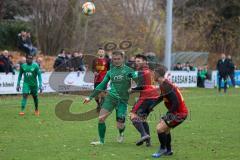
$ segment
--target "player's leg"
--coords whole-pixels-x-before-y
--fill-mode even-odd
[[[168,112],[165,116],[164,115],[160,121],[160,122],[157,126],[157,131],[160,144],[159,150],[158,152],[153,154],[152,156],[155,158],[158,158],[163,155],[167,155],[168,156],[173,154],[171,147],[171,138],[170,129],[173,128],[174,128],[182,123],[187,117],[187,113],[174,113],[176,114],[170,113]]]
[[[35,115],[37,116],[41,115],[40,114],[38,107],[38,87],[36,86],[32,86],[31,89],[31,94],[33,98],[34,102],[35,110]]]
[[[99,114],[98,128],[99,140],[100,141],[90,143],[93,145],[104,144],[105,140],[106,126],[105,121],[106,119],[111,113],[114,108],[113,106],[115,105],[114,100],[109,96],[106,97]]]
[[[23,84],[22,97],[21,106],[21,110],[19,114],[19,115],[23,115],[26,113],[24,113],[26,106],[27,102],[27,98],[30,91],[29,85],[25,84]]]
[[[165,155],[172,155],[173,154],[171,146],[171,133],[169,129],[169,132],[166,132],[166,145],[167,153],[166,151]]]
[[[101,98],[101,92],[99,95],[95,97],[95,100],[97,104],[97,110],[100,111],[102,103],[103,102]],[[99,82],[95,82],[94,85],[94,90],[100,83]]]
[[[170,133],[170,128],[162,118],[157,126],[157,131],[158,137],[160,144],[160,146],[157,152],[151,155],[153,156],[151,157],[158,158],[163,155],[167,152],[167,150],[166,146],[168,141],[166,141],[170,139],[167,138],[167,134],[165,133]]]
[[[107,110],[103,108],[100,110],[99,117],[98,128],[99,138],[101,143],[104,143],[105,139],[106,127],[105,121],[110,114],[111,113]]]
[[[27,101],[28,94],[24,93],[22,94],[21,107],[21,112],[20,110],[19,115],[24,115],[25,114],[25,110]]]
[[[149,125],[147,121],[147,118],[151,112],[152,112],[154,107],[155,107],[160,103],[159,99],[148,99],[142,109],[142,112],[140,112],[140,116],[142,117],[143,121],[143,125],[146,132],[149,136],[151,136],[150,133]],[[146,146],[149,147],[151,146],[151,138],[146,141]]]
[[[139,110],[142,110],[142,106],[144,105],[144,101],[143,99],[139,99],[135,105],[134,106],[130,114],[130,118],[132,122],[133,125],[140,134],[142,139],[142,137],[144,137],[148,136],[148,135],[143,124],[143,120],[142,118],[138,116]],[[143,144],[142,140],[141,142],[137,142],[136,145],[141,145]]]
[[[106,92],[102,91],[104,92],[101,92],[98,96],[97,100],[96,101],[98,106],[97,107],[97,108],[99,112],[104,101],[105,95],[106,97]]]
[[[140,133],[141,137],[136,143],[137,146],[139,146],[143,144],[145,141],[147,144],[147,146],[150,146],[150,142],[149,127],[148,129],[148,133],[146,130],[144,126],[144,124],[146,125],[147,123],[145,118],[139,116],[135,113],[131,112],[130,116],[132,123],[139,133]]]
[[[135,144],[138,145],[142,145],[145,140],[146,142],[146,146],[150,146],[151,144],[150,137],[150,133],[149,126],[147,120],[147,118],[150,113],[153,109],[159,102],[159,100],[157,99],[139,99],[139,100],[135,105],[132,110],[131,113],[130,117],[133,123],[133,124],[137,130],[141,133],[141,139]],[[141,129],[143,126],[143,130]]]
[[[222,77],[223,79],[222,75],[219,75],[218,80],[218,89],[219,93],[221,91],[221,87]]]
[[[117,127],[119,131],[119,135],[117,140],[120,144],[121,143],[124,141],[124,132],[126,127],[125,124],[126,117],[127,111],[127,104],[124,102],[119,102],[116,109],[116,113]]]

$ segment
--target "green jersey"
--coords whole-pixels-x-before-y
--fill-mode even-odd
[[[24,75],[24,84],[26,84],[30,86],[38,86],[38,81],[39,83],[39,87],[43,86],[42,85],[42,81],[41,72],[38,64],[37,63],[33,63],[30,65],[29,65],[26,63],[25,63],[20,66],[20,70],[19,72],[17,85],[20,85],[20,80],[21,82],[22,75]],[[37,82],[37,78],[38,76],[38,80]]]
[[[90,100],[91,99],[96,96],[102,91],[105,90],[106,87],[109,81],[110,81],[110,88],[109,95],[115,98],[122,100],[123,102],[127,102],[129,98],[129,93],[128,91],[131,87],[131,78],[129,78],[129,74],[133,73],[134,71],[133,69],[125,65],[119,67],[113,66],[111,68],[106,74],[103,80],[96,88],[90,96]]]

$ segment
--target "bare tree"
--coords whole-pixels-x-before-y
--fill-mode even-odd
[[[82,27],[81,27],[81,18],[79,15],[79,1],[75,0],[50,0],[52,1],[44,0],[37,0],[33,2],[34,24],[36,31],[39,46],[44,53],[55,55],[61,48],[80,49],[80,43],[76,44],[81,40]]]

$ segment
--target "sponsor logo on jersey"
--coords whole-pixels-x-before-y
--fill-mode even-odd
[[[115,81],[119,81],[123,80],[124,76],[122,75],[116,75],[118,76],[114,76],[113,79]]]

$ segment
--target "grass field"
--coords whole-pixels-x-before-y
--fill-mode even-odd
[[[158,142],[155,127],[159,119],[160,115],[166,111],[163,104],[159,105],[152,114],[149,120],[151,129],[153,146],[147,149],[145,146],[135,147],[135,141],[140,137],[127,119],[127,128],[125,134],[125,143],[119,145],[116,141],[117,133],[115,121],[115,114],[112,114],[107,121],[106,145],[94,147],[90,145],[90,141],[97,139],[97,119],[82,122],[78,121],[71,122],[63,121],[57,118],[55,114],[55,105],[63,99],[70,99],[74,100],[71,111],[75,113],[83,112],[96,107],[94,102],[88,105],[82,105],[82,99],[80,96],[66,95],[45,95],[40,97],[40,109],[41,113],[40,117],[33,116],[33,102],[31,97],[29,100],[25,117],[18,116],[20,102],[21,96],[14,96],[0,97],[0,160],[28,160],[32,159],[37,160],[50,160],[54,159],[59,160],[86,160],[90,159],[99,160],[108,160],[112,159],[121,160],[125,159],[132,160],[143,160],[152,159],[151,154],[157,150]],[[227,95],[222,94],[218,94],[216,90],[198,89],[185,89],[183,93],[186,103],[190,111],[190,115],[184,123],[172,131],[174,156],[170,157],[163,157],[163,159],[190,160],[228,160],[240,159],[239,147],[240,149],[240,89],[231,89]]]

